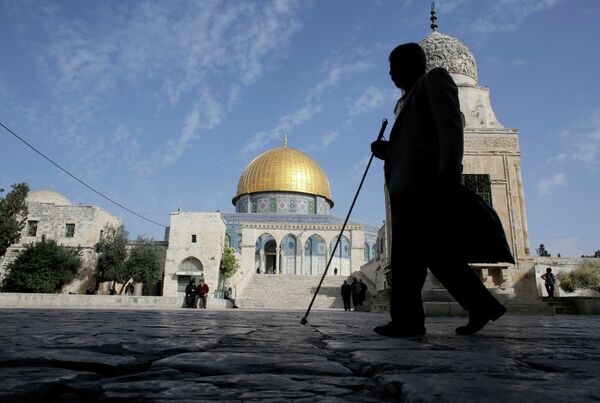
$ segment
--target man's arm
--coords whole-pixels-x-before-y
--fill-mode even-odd
[[[437,68],[429,72],[425,84],[433,119],[438,134],[439,148],[439,159],[438,172],[442,181],[448,181],[452,183],[459,183],[462,170],[462,162],[464,147],[463,125],[459,103],[457,87],[449,73],[445,69]]]

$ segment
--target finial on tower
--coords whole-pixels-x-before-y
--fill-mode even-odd
[[[435,10],[435,2],[432,2],[431,7],[431,18],[430,16],[431,23],[430,28],[431,26],[432,31],[436,31],[438,27],[437,22],[437,18]]]
[[[284,147],[287,147],[287,134],[284,134]]]

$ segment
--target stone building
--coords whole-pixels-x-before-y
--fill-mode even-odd
[[[96,257],[94,249],[106,224],[117,226],[122,224],[121,220],[97,206],[81,205],[74,205],[63,195],[51,190],[29,192],[26,200],[28,211],[27,221],[18,243],[10,246],[5,256],[0,261],[0,278],[4,272],[5,268],[27,244],[40,241],[43,237],[54,240],[59,244],[67,246],[80,248],[84,261],[84,265],[75,281],[65,287],[63,292],[70,292],[83,293],[87,287],[94,287],[93,278],[93,271]]]
[[[339,287],[344,279],[375,255],[377,228],[363,223],[349,222],[340,240],[338,248],[333,251],[345,219],[331,214],[333,202],[327,177],[317,162],[304,153],[285,144],[261,154],[250,163],[241,175],[233,201],[235,213],[172,212],[171,216],[165,273],[164,296],[182,295],[186,284],[193,278],[204,278],[214,289],[219,283],[219,264],[224,245],[234,248],[241,266],[240,271],[231,281],[236,288],[237,298],[243,306],[298,307],[296,301],[308,302],[308,298],[318,282],[318,276],[322,275],[329,257],[334,254],[328,274],[331,291],[337,297]],[[265,306],[264,295],[269,295],[270,304]],[[330,300],[322,303],[328,306],[337,302]],[[292,295],[298,292],[297,301]]]
[[[496,118],[490,102],[489,88],[479,84],[476,60],[468,48],[456,38],[437,32],[435,22],[432,26],[433,31],[420,42],[427,56],[427,70],[442,67],[448,70],[458,87],[461,111],[464,116],[464,137],[463,184],[477,193],[496,210],[501,220],[515,260],[516,264],[482,262],[471,266],[477,271],[485,285],[497,294],[502,294],[505,300],[527,301],[537,297],[534,275],[534,263],[530,252],[524,194],[521,171],[521,155],[518,129],[505,127]],[[390,276],[389,257],[385,254],[380,257],[379,270]],[[424,290],[441,289],[439,282],[430,274],[427,280]],[[390,221],[389,198],[386,203],[386,226]],[[391,235],[389,229],[385,232],[388,250],[391,240]]]

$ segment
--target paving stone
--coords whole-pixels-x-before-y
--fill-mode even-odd
[[[410,339],[385,338],[373,333],[372,328],[389,321],[389,315],[358,312],[312,311],[307,327],[299,324],[303,312],[233,310],[221,311],[166,310],[0,310],[0,401],[108,402],[113,401],[142,402],[182,401],[257,402],[369,402],[392,401],[421,402],[518,402],[527,401],[592,402],[600,399],[600,316],[505,316],[472,336],[456,336],[454,328],[465,323],[465,318],[427,318],[427,336]]]
[[[333,363],[328,363],[324,357],[315,355],[299,354],[277,354],[225,352],[204,352],[200,353],[187,353],[179,354],[154,362],[153,367],[166,367],[208,375],[221,374],[252,373],[266,373],[283,371],[287,368],[289,372],[302,369],[309,373],[314,373],[319,370],[319,365],[305,365],[308,364],[321,364],[322,372],[316,373],[328,373],[335,372],[339,374],[341,370]]]
[[[46,349],[20,347],[9,350],[0,350],[0,365],[37,365],[44,364],[50,366],[63,366],[76,367],[83,370],[92,370],[96,369],[101,370],[113,369],[126,366],[132,366],[138,362],[136,358],[128,356],[111,355],[93,351],[74,349]]]
[[[10,368],[0,368],[0,401],[4,402],[15,401],[42,401],[47,394],[54,390],[59,389],[70,382],[96,380],[101,377],[96,374],[59,368],[37,367],[12,367]]]

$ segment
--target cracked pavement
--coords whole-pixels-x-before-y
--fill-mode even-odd
[[[88,402],[233,401],[377,402],[382,401],[422,402],[491,402],[554,401],[575,402],[600,401],[600,316],[529,316],[507,315],[472,336],[455,336],[454,328],[466,322],[465,318],[427,318],[427,336],[407,339],[384,338],[373,333],[372,327],[387,322],[388,314],[335,311],[312,311],[307,327],[298,323],[304,312],[245,310],[118,310],[0,309],[0,401]]]

